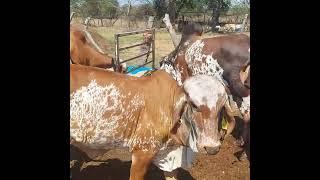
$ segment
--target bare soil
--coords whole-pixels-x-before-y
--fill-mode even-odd
[[[182,180],[250,180],[250,171],[249,162],[247,159],[239,160],[234,154],[242,149],[235,144],[235,139],[231,136],[226,138],[219,153],[215,155],[198,154],[194,162],[193,167],[187,170],[179,169],[178,178]],[[70,151],[72,166],[70,164],[70,172],[73,174],[71,179],[76,180],[128,180],[129,178],[131,161],[131,155],[127,150],[117,149],[108,152],[101,157],[95,159],[102,162],[92,162],[94,161],[83,162],[87,159],[86,155],[81,152],[77,149],[71,147]],[[153,165],[149,169],[146,178],[148,180],[163,180],[165,179],[162,171]]]

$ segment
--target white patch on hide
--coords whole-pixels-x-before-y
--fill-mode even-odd
[[[180,72],[175,70],[173,66],[166,63],[163,63],[161,67],[160,68],[160,69],[164,69],[167,73],[169,73],[172,78],[177,81],[179,86],[181,86],[182,85],[181,74]],[[168,57],[165,57],[164,61],[168,61]]]
[[[134,139],[131,143],[132,143],[132,147],[134,146],[140,149],[145,152],[150,151],[152,149],[159,149],[161,146],[161,142],[157,139],[155,138],[153,134],[151,134],[151,135],[147,137],[143,137],[135,138]],[[154,129],[153,130],[151,127],[150,132],[153,132]]]
[[[223,70],[219,64],[218,64],[217,60],[213,58],[212,53],[210,55],[206,55],[202,53],[204,42],[201,40],[197,40],[188,48],[185,54],[185,59],[187,63],[188,67],[192,72],[192,76],[203,74],[216,77],[222,82],[223,82],[222,73],[223,75]]]
[[[117,129],[122,126],[126,126],[127,121],[118,121],[132,116],[132,112],[140,106],[143,106],[142,97],[136,95],[126,108],[124,108],[123,101],[125,97],[119,89],[113,84],[109,84],[103,87],[97,84],[95,80],[92,80],[88,86],[82,87],[70,95],[70,136],[78,142],[81,142],[97,148],[103,146],[123,146],[127,144],[127,139],[119,137],[114,137],[114,134],[118,133]],[[130,111],[124,111],[124,109],[130,109]]]
[[[185,54],[186,56],[186,60],[187,64],[191,63],[191,61],[202,61],[202,51],[204,44],[205,43],[201,40],[198,40],[194,42],[187,50]]]
[[[188,94],[193,103],[198,107],[201,105],[205,105],[211,109],[211,108],[215,107],[218,100],[219,96],[227,96],[224,86],[217,78],[206,75],[196,75],[198,76],[193,76],[187,79],[184,83],[184,88],[185,90]]]

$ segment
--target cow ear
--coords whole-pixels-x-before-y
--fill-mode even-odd
[[[242,115],[240,110],[236,103],[232,98],[228,97],[224,106],[227,114],[230,116],[236,117],[235,116],[242,118]]]

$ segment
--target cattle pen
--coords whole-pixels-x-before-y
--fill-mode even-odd
[[[125,73],[129,73],[139,68],[148,64],[154,68],[158,66],[158,61],[164,56],[169,54],[174,48],[172,41],[168,32],[164,29],[148,29],[128,32],[127,28],[121,32],[121,29],[109,27],[89,27],[87,31],[96,32],[103,38],[99,39],[99,36],[93,36],[93,38],[102,44],[104,43],[109,44],[109,49],[105,48],[108,53],[113,55],[117,68],[123,63],[129,62],[133,65],[140,66]],[[192,168],[186,170],[179,167],[178,176],[179,180],[191,179],[202,180],[207,179],[239,179],[250,180],[250,165],[247,159],[239,159],[234,155],[242,149],[235,144],[235,139],[231,136],[226,138],[219,153],[215,156],[210,156],[198,154],[195,160]],[[125,180],[129,179],[130,166],[132,162],[131,155],[126,149],[114,149],[92,160],[80,150],[72,146],[70,148],[70,170],[73,180],[87,180],[85,179],[99,180],[110,179]],[[164,173],[157,167],[152,164],[146,175],[146,180],[164,180]],[[152,38],[149,48],[146,52],[140,52],[138,47],[147,46],[149,42],[141,42],[140,39],[144,33],[150,34]],[[204,33],[203,38],[218,36],[221,34],[215,33]],[[141,58],[141,64],[134,60]],[[155,31],[157,34],[157,41],[155,41]]]
[[[145,56],[146,56],[145,62],[143,64],[137,65],[139,66],[125,73],[129,73],[135,70],[148,64],[152,63],[152,68],[155,68],[155,29],[147,29],[145,30],[134,31],[130,32],[118,33],[114,35],[115,39],[115,56],[116,70],[118,71],[120,64]],[[120,43],[119,38],[121,37],[133,35],[138,34],[142,34],[145,33],[150,33],[152,34],[151,38],[151,42],[150,46],[148,41],[146,42],[139,43],[132,45],[124,47],[120,47]],[[147,52],[143,53],[125,60],[120,61],[119,55],[120,51],[127,50],[125,49],[133,48],[139,46],[144,46],[142,45],[147,45],[148,49]],[[152,56],[152,60],[148,61],[148,59],[151,52]],[[151,44],[151,49],[150,47]]]

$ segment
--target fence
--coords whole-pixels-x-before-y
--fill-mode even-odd
[[[184,25],[189,23],[190,22],[195,22],[199,23],[203,26],[205,30],[209,28],[210,28],[212,20],[212,14],[211,14],[207,12],[195,12],[192,11],[188,12],[181,12],[177,20],[178,20],[178,31],[181,31]],[[220,26],[239,25],[244,25],[243,28],[244,31],[250,31],[250,14],[247,14],[249,15],[237,13],[239,14],[230,14],[222,13],[219,18],[219,22]],[[231,30],[229,31],[233,31],[235,30]],[[225,28],[228,29],[228,27]],[[235,28],[230,28],[233,29]]]
[[[148,18],[150,16],[145,16],[142,18],[137,18],[133,16],[128,17],[124,16],[120,16],[115,18],[104,19],[90,18],[84,18],[76,15],[73,17],[73,21],[77,23],[84,24],[86,24],[91,27],[111,27],[129,30],[138,30],[142,28],[142,27],[147,28]]]
[[[146,55],[147,56],[144,64],[138,65],[139,66],[125,73],[129,73],[139,68],[148,64],[152,63],[152,68],[155,68],[155,29],[153,28],[154,29],[149,29],[137,31],[128,32],[122,33],[118,33],[114,35],[115,39],[115,59],[116,69],[118,72],[120,65],[120,64],[142,57]],[[139,46],[147,45],[150,42],[145,42],[132,45],[125,47],[121,47],[120,49],[119,38],[121,37],[133,35],[138,34],[142,34],[145,33],[152,33],[151,46],[148,51],[145,53],[143,53],[134,57],[121,61],[120,60],[119,55],[120,51],[127,50],[125,49],[133,48]],[[150,61],[148,61],[148,59],[151,52],[152,54],[152,60]],[[151,49],[152,47],[152,50],[149,50]]]

